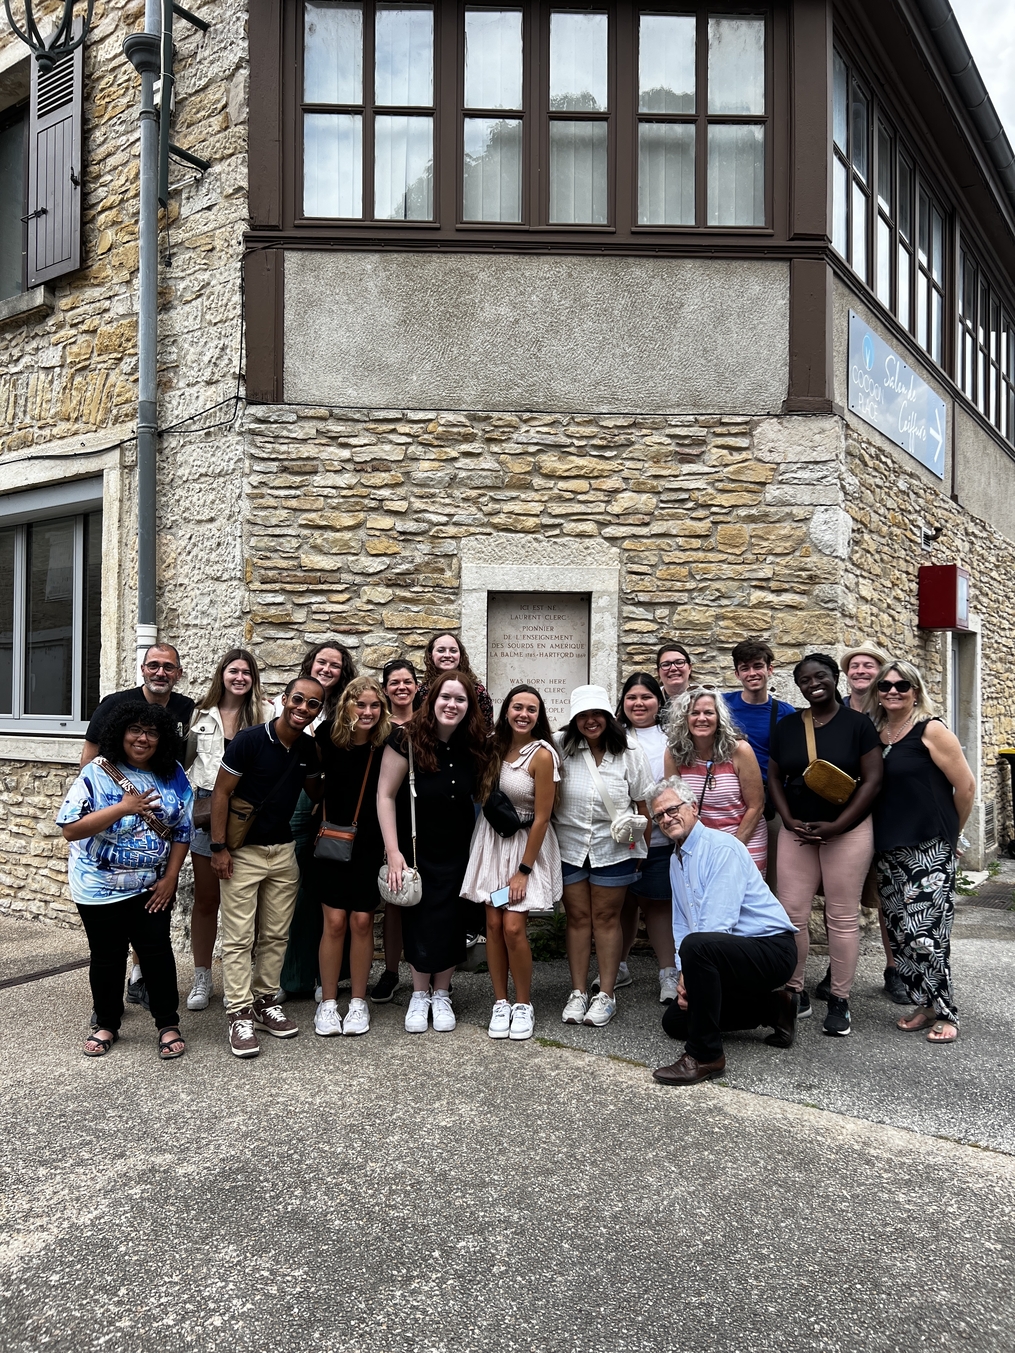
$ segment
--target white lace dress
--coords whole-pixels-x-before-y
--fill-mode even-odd
[[[471,841],[469,861],[462,889],[462,896],[476,902],[489,903],[492,892],[507,885],[523,856],[528,839],[527,824],[509,838],[500,837],[480,812]],[[521,903],[509,906],[508,910],[520,912],[550,912],[562,895],[562,874],[560,853],[554,829],[550,823],[528,880],[526,896]],[[537,741],[526,746],[515,762],[502,764],[500,787],[510,798],[524,824],[534,818],[535,781],[529,770],[529,762],[538,747],[545,747],[552,754],[554,781],[560,781],[559,753],[547,742]]]

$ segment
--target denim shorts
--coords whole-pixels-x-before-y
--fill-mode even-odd
[[[211,839],[210,830],[195,828],[190,845],[191,854],[210,858],[212,853],[210,847]],[[196,789],[195,794],[195,802],[200,799],[210,798],[212,791],[205,789]]]
[[[673,850],[671,843],[660,846],[651,846],[645,859],[639,877],[631,886],[631,890],[634,895],[652,900],[662,900],[671,898],[670,864]]]
[[[627,887],[637,879],[640,860],[632,856],[632,858],[605,866],[591,867],[588,857],[583,865],[577,866],[562,861],[562,873],[564,885],[590,880],[598,886],[609,887]]]

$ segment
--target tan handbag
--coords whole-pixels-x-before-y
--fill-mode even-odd
[[[840,806],[848,802],[859,782],[830,762],[817,758],[815,734],[812,709],[802,710],[801,716],[804,726],[808,759],[808,763],[802,778],[809,789],[827,801]]]
[[[226,834],[226,843],[228,850],[232,852],[241,848],[256,817],[257,809],[248,801],[233,795],[229,800]]]

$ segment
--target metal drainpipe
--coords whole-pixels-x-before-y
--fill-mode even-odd
[[[138,553],[136,645],[138,666],[146,649],[157,640],[156,611],[156,466],[157,432],[158,127],[154,95],[154,81],[161,68],[161,21],[159,0],[145,0],[145,31],[128,35],[123,44],[124,53],[141,76],[139,214],[138,361],[137,468],[137,531]]]

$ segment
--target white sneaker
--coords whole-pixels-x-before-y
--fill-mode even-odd
[[[594,997],[582,1022],[586,1025],[601,1027],[609,1023],[616,1012],[616,1000],[600,991]]]
[[[562,1022],[569,1024],[581,1024],[589,1005],[587,993],[574,989],[571,993],[562,1013]]]
[[[193,985],[186,1001],[187,1009],[192,1011],[197,1010],[202,1010],[208,1007],[212,990],[212,974],[209,968],[195,967]]]
[[[616,979],[614,985],[615,989],[621,987],[625,987],[633,984],[633,977],[631,976],[627,962],[620,962]]]
[[[352,997],[343,1024],[342,1031],[344,1035],[351,1036],[364,1034],[369,1031],[370,1023],[369,1009],[365,999]]]
[[[431,999],[431,1006],[433,1022],[433,1027],[436,1032],[448,1032],[455,1029],[457,1021],[451,1004],[450,993],[446,990],[438,990],[433,992]]]
[[[534,1026],[534,1010],[532,1004],[516,1003],[511,1010],[511,1023],[509,1036],[510,1040],[519,1041],[526,1040],[532,1037]]]
[[[343,1022],[338,1010],[336,1000],[329,1000],[320,1002],[317,1008],[314,1020],[315,1032],[321,1036],[334,1036],[343,1034]]]
[[[288,992],[283,988],[281,987],[274,993],[273,1004],[278,1005],[285,1003],[288,999]]]
[[[512,1008],[507,1000],[497,1000],[492,1009],[492,1013],[488,1028],[488,1036],[494,1039],[505,1039],[509,1037],[512,1015]]]
[[[676,968],[670,967],[659,970],[659,983],[660,987],[659,1002],[663,1004],[669,1004],[676,1000],[678,991],[678,972]]]
[[[414,991],[405,1017],[405,1031],[411,1033],[426,1033],[428,1026],[431,1001],[429,992],[423,991]]]

